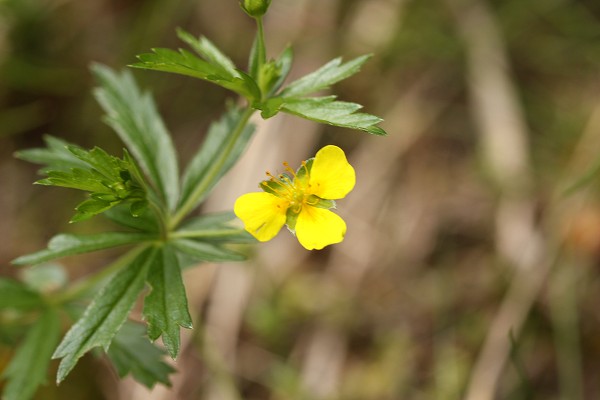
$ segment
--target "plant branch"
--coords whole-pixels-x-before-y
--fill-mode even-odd
[[[215,178],[220,172],[227,161],[238,140],[255,110],[248,106],[242,115],[228,141],[223,151],[219,156],[217,160],[213,163],[203,179],[196,187],[185,203],[180,207],[172,217],[170,221],[170,229],[174,230],[181,221],[195,208],[197,200],[206,193]]]

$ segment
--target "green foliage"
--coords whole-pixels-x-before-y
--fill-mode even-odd
[[[90,196],[77,206],[72,222],[85,220],[101,213],[126,231],[89,234],[59,234],[50,240],[46,249],[19,257],[12,262],[17,265],[34,265],[61,258],[124,245],[135,246],[128,253],[106,268],[74,285],[64,287],[64,274],[50,290],[39,279],[51,281],[41,268],[32,271],[32,285],[0,278],[0,310],[40,313],[41,317],[30,330],[5,374],[8,381],[4,395],[8,399],[29,399],[43,381],[50,357],[60,359],[56,382],[62,382],[85,353],[99,347],[105,351],[121,377],[130,373],[147,387],[160,383],[167,385],[173,369],[162,361],[164,352],[150,342],[161,338],[167,353],[175,359],[180,351],[180,329],[193,327],[181,271],[194,263],[240,261],[245,259],[244,251],[229,246],[256,242],[251,235],[232,223],[234,215],[228,212],[189,217],[243,153],[255,131],[249,119],[258,109],[265,119],[284,112],[319,122],[384,135],[384,131],[377,126],[381,118],[358,112],[360,104],[337,101],[335,96],[307,97],[355,74],[369,57],[365,55],[343,64],[339,58],[285,87],[284,83],[292,67],[293,53],[289,46],[275,59],[267,60],[261,19],[257,13],[258,32],[250,55],[249,72],[241,71],[226,54],[205,37],[197,38],[182,30],[177,31],[178,37],[195,51],[160,49],[141,55],[133,67],[182,74],[212,82],[246,98],[247,106],[230,105],[223,116],[211,124],[203,143],[180,177],[177,156],[171,138],[151,96],[139,89],[129,72],[118,73],[98,64],[91,68],[100,85],[93,91],[105,114],[104,119],[126,145],[121,159],[97,147],[87,150],[51,136],[45,136],[46,148],[19,151],[17,157],[40,164],[46,177],[36,183],[86,191]],[[73,324],[52,354],[60,332],[59,311],[73,318],[72,308],[87,298],[93,288],[96,294],[79,319]],[[148,332],[140,325],[126,322],[128,315],[141,294],[145,294],[143,309]],[[262,15],[270,2],[253,1],[241,4]]]
[[[84,150],[76,146],[67,146],[68,150],[78,159],[86,164],[88,168],[72,168],[68,171],[62,170],[46,170],[48,177],[36,182],[38,184],[71,188],[91,192],[90,198],[79,204],[76,208],[76,213],[71,222],[82,221],[98,214],[124,202],[131,203],[130,212],[134,215],[140,214],[147,206],[145,192],[139,182],[139,174],[133,160],[125,149],[125,155],[123,160],[109,155],[103,150],[97,147],[89,151]]]
[[[165,352],[148,341],[146,335],[146,331],[143,325],[126,321],[114,338],[107,354],[115,367],[120,378],[122,378],[131,373],[134,378],[147,387],[151,388],[157,383],[161,383],[170,387],[169,375],[175,371],[172,367],[165,363],[162,358]]]
[[[39,294],[33,291],[23,284],[15,280],[4,278],[0,278],[0,293],[3,293],[0,297],[0,310],[10,308],[24,310],[35,308],[44,303]]]
[[[148,282],[152,290],[145,300],[143,314],[148,324],[148,335],[151,340],[155,340],[162,335],[162,340],[171,357],[175,359],[179,352],[180,342],[180,336],[179,327],[192,329],[192,321],[188,311],[187,299],[175,250],[168,244],[159,249],[153,259],[148,276]]]
[[[37,148],[22,150],[15,153],[16,157],[33,163],[45,165],[41,172],[45,173],[50,170],[69,171],[74,168],[87,168],[88,166],[85,162],[78,158],[69,150],[69,146],[74,147],[65,141],[50,135],[45,135],[44,140],[47,146],[46,148]]]
[[[254,132],[254,125],[248,125],[244,126],[233,144],[231,138],[236,132],[236,127],[241,125],[244,115],[238,107],[231,106],[222,118],[211,125],[203,145],[201,149],[191,161],[183,176],[180,202],[182,206],[191,202],[190,207],[194,207],[204,199],[219,180],[234,164],[246,147]],[[218,160],[224,152],[229,154],[217,171],[213,169],[218,164]]]
[[[149,248],[139,254],[131,264],[117,273],[95,297],[80,319],[70,328],[51,358],[61,358],[57,376],[57,382],[62,382],[75,365],[80,357],[90,350],[96,347],[102,347],[104,351],[108,351],[111,341],[125,321],[138,296],[143,289],[147,274],[157,252],[156,248]]]
[[[46,383],[47,370],[51,355],[58,341],[60,332],[59,316],[55,310],[47,309],[42,313],[33,326],[29,329],[25,338],[18,348],[14,356],[1,377],[8,379],[3,394],[3,400],[28,400],[33,396],[39,385]]]
[[[149,241],[157,239],[154,235],[139,233],[111,232],[105,233],[84,235],[68,234],[60,234],[52,238],[48,244],[48,248],[31,254],[19,257],[13,261],[13,264],[20,265],[32,265],[41,263],[62,257],[85,253],[109,248],[118,246],[127,245]]]
[[[334,101],[335,97],[304,98],[303,96],[330,88],[334,84],[359,72],[360,68],[372,56],[364,55],[342,64],[342,58],[336,58],[315,71],[291,83],[280,90],[291,69],[293,54],[291,48],[286,48],[276,60],[266,61],[264,53],[264,41],[259,30],[250,57],[248,74],[237,69],[231,60],[206,38],[197,39],[183,30],[178,30],[178,36],[199,54],[202,59],[185,50],[153,49],[153,53],[138,55],[139,62],[132,67],[182,74],[212,82],[245,97],[253,108],[261,111],[262,118],[269,118],[282,111],[318,122],[348,128],[361,130],[376,135],[386,135],[385,131],[376,125],[382,122],[381,118],[365,113],[354,113],[363,106],[353,103]]]
[[[382,119],[373,115],[357,112],[362,106],[355,103],[336,101],[334,96],[326,96],[328,97],[305,98],[290,98],[285,100],[281,107],[282,111],[302,117],[311,120],[336,126],[351,128],[361,130],[372,134],[381,135],[386,135],[385,131],[376,125],[380,123]]]
[[[178,165],[175,151],[170,137],[151,97],[139,90],[130,73],[126,72],[118,74],[103,66],[94,65],[93,70],[101,86],[95,90],[96,97],[106,113],[105,121],[112,127],[135,157],[141,168],[145,173],[149,184],[156,192],[159,204],[165,204],[169,210],[174,209],[178,198]],[[148,193],[149,197],[154,194]]]
[[[178,33],[180,38],[190,45],[203,59],[183,49],[178,52],[168,49],[152,49],[153,53],[149,53],[138,55],[139,62],[131,65],[132,67],[173,73],[194,77],[214,83],[250,99],[260,99],[260,91],[254,80],[244,73],[234,68],[231,60],[221,52],[205,38],[196,39],[181,29]]]

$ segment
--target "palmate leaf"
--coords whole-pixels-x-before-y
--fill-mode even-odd
[[[192,321],[188,311],[187,299],[183,283],[178,259],[174,250],[171,246],[165,245],[158,250],[150,267],[147,280],[152,289],[151,293],[145,298],[143,313],[144,317],[148,324],[148,335],[151,340],[155,340],[162,335],[162,341],[171,357],[175,359],[179,352],[180,342],[180,327],[192,329]]]
[[[85,253],[120,246],[146,242],[156,240],[156,236],[152,234],[120,232],[108,232],[110,233],[90,234],[85,235],[77,234],[60,234],[52,238],[48,244],[48,248],[31,254],[22,256],[12,261],[13,264],[20,265],[33,265],[48,261],[62,257]]]
[[[18,348],[12,360],[2,375],[8,381],[2,394],[2,400],[27,400],[33,397],[39,385],[46,383],[47,370],[53,350],[58,342],[60,331],[59,317],[55,310],[47,309],[38,319],[34,325],[29,329],[25,338]]]
[[[180,205],[186,204],[189,200],[200,187],[204,191],[197,199],[195,205],[204,200],[210,191],[220,179],[233,165],[246,147],[254,131],[254,125],[247,125],[235,143],[234,147],[225,163],[217,174],[209,174],[213,165],[228,145],[231,135],[235,134],[235,129],[242,117],[242,113],[238,107],[232,106],[221,119],[211,124],[210,128],[202,146],[198,153],[194,156],[186,170],[183,177]]]
[[[158,233],[160,228],[159,223],[155,214],[151,212],[148,208],[139,215],[134,217],[131,213],[129,207],[124,203],[105,212],[103,215],[112,221],[124,227],[130,228],[139,231],[149,233]]]
[[[165,351],[157,347],[151,343],[146,336],[146,330],[144,326],[140,324],[131,322],[126,322],[113,339],[107,354],[117,371],[118,375],[122,378],[131,373],[135,380],[141,383],[148,388],[152,388],[157,383],[161,383],[167,386],[171,386],[168,375],[176,371],[172,367],[164,362],[163,358]]]
[[[319,91],[328,88],[332,85],[353,75],[360,71],[361,66],[372,56],[364,55],[342,64],[342,58],[336,58],[317,70],[289,84],[281,93],[281,97],[288,98],[301,96]]]
[[[281,106],[281,111],[299,116],[314,121],[331,125],[361,130],[376,135],[386,135],[387,133],[381,128],[377,126],[383,120],[376,116],[364,113],[356,112],[363,107],[355,103],[336,101],[336,96],[325,96],[327,97],[305,98],[297,98],[285,99],[285,101]]]
[[[196,39],[190,34],[182,30],[178,30],[178,36],[195,50],[202,58],[196,56],[190,52],[182,49],[178,52],[168,49],[159,48],[150,53],[138,55],[139,62],[129,65],[132,67],[180,74],[197,78],[211,82],[233,91],[249,99],[260,99],[260,91],[254,79],[236,68],[232,61],[226,56],[213,44],[206,38]]]
[[[150,266],[153,262],[156,252],[156,248],[149,248],[140,253],[131,264],[119,272],[100,290],[79,320],[70,328],[51,358],[62,358],[57,375],[57,383],[62,382],[76,364],[80,357],[93,348],[102,347],[107,352],[113,338],[122,326],[140,293],[143,289],[147,274]]]
[[[74,168],[79,168],[86,167],[86,163],[77,158],[69,149],[75,146],[61,139],[49,135],[45,135],[44,140],[47,146],[46,148],[36,148],[21,150],[15,153],[16,157],[33,163],[45,165],[42,171],[53,170],[68,171]]]
[[[128,71],[118,74],[104,66],[94,65],[93,70],[101,85],[94,92],[98,101],[106,113],[106,121],[116,132],[132,153],[156,190],[161,200],[171,211],[175,207],[178,197],[178,165],[175,150],[171,139],[151,97],[147,94],[141,92]]]

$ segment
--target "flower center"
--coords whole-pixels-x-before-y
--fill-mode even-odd
[[[283,162],[286,171],[276,177],[268,171],[266,173],[269,178],[269,180],[262,183],[261,185],[264,190],[288,201],[290,206],[287,208],[296,214],[300,212],[305,204],[310,204],[309,200],[310,194],[306,193],[309,186],[309,171],[305,160],[298,171],[294,171],[287,162]]]

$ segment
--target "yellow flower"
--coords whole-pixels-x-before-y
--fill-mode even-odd
[[[267,172],[270,179],[259,183],[264,192],[249,193],[238,197],[234,207],[234,212],[243,222],[247,231],[260,241],[267,241],[275,237],[285,224],[291,232],[295,234],[302,246],[309,250],[320,249],[328,245],[342,242],[346,231],[346,225],[342,218],[331,211],[335,206],[334,200],[344,198],[355,186],[355,171],[348,162],[343,151],[338,146],[328,145],[319,150],[314,158],[304,161],[296,172],[285,162],[286,172],[276,178]]]

